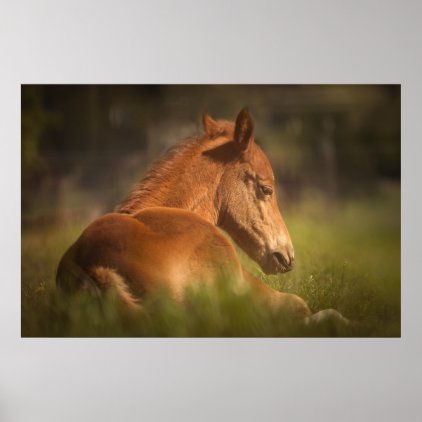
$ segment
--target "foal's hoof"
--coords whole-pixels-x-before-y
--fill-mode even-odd
[[[327,309],[318,312],[307,318],[305,321],[306,326],[311,330],[311,334],[319,336],[343,336],[352,334],[357,325],[357,323],[346,318],[340,313],[333,309]]]

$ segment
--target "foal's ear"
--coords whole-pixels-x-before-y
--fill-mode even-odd
[[[218,124],[208,113],[204,112],[202,120],[203,122],[203,126],[205,133],[211,137],[215,136],[218,132]]]
[[[241,151],[245,151],[253,140],[254,125],[250,114],[248,108],[243,108],[239,113],[236,119],[234,134],[234,140],[236,144]]]

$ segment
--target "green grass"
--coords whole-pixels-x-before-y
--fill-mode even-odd
[[[338,201],[335,206],[311,195],[305,200],[283,213],[295,246],[296,264],[294,271],[280,276],[264,276],[256,265],[241,253],[241,258],[245,265],[267,283],[276,289],[297,294],[305,299],[314,312],[328,308],[335,308],[348,318],[358,322],[358,327],[351,331],[338,333],[342,335],[365,336],[400,336],[400,193],[398,188],[390,189],[371,198]],[[25,229],[22,234],[22,336],[29,336],[269,336],[302,336],[331,335],[331,330],[315,332],[286,319],[282,314],[271,312],[258,304],[247,294],[235,297],[224,288],[211,292],[190,292],[184,308],[177,306],[164,295],[144,300],[143,314],[128,316],[119,314],[114,299],[110,294],[101,301],[81,295],[71,299],[63,296],[56,291],[54,277],[58,261],[66,249],[90,221],[72,221],[65,223]]]

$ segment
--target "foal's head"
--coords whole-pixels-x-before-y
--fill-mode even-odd
[[[218,142],[219,146],[206,152],[206,154],[224,163],[224,168],[216,194],[216,200],[220,210],[219,225],[230,234],[239,246],[247,252],[250,257],[259,263],[265,273],[270,274],[289,271],[293,268],[294,255],[292,243],[288,231],[278,208],[274,175],[269,160],[261,149],[254,141],[254,128],[252,119],[247,109],[243,109],[238,115],[234,125],[227,122],[214,121],[208,115],[204,115],[204,128],[207,135],[212,138],[229,137],[228,141],[223,143]]]

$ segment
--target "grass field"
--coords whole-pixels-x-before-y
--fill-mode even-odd
[[[243,263],[268,284],[279,290],[295,293],[305,299],[314,312],[328,308],[335,308],[348,318],[357,322],[357,329],[340,335],[367,336],[400,336],[400,192],[398,187],[390,188],[372,197],[339,201],[334,205],[311,195],[283,213],[295,247],[296,266],[294,271],[280,276],[264,276],[256,265],[241,253]],[[223,288],[213,293],[190,293],[184,310],[175,305],[165,297],[149,298],[144,303],[146,312],[135,316],[123,316],[118,313],[113,297],[108,297],[100,302],[89,297],[63,298],[55,289],[55,271],[60,257],[90,221],[82,219],[25,228],[22,232],[22,336],[255,336],[302,336],[329,335],[329,332],[313,332],[297,326],[281,315],[271,312],[254,303],[248,295],[234,297]]]

